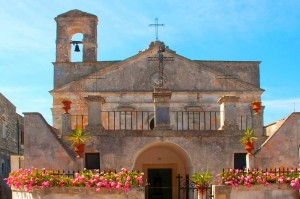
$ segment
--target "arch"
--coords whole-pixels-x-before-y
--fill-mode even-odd
[[[156,176],[150,173],[155,173],[156,171],[161,172],[168,170],[172,174],[167,177],[163,177],[164,175],[160,175],[160,179],[161,178],[167,181],[166,178],[170,180],[172,185],[171,191],[173,198],[177,198],[177,192],[178,194],[177,185],[177,175],[179,174],[182,176],[192,173],[192,163],[191,158],[187,152],[183,148],[176,144],[171,142],[156,142],[148,145],[143,148],[137,152],[134,158],[134,169],[136,170],[143,171],[145,175],[144,174],[145,183],[149,182],[150,183],[155,184],[155,180]]]
[[[185,167],[185,171],[187,175],[188,174],[191,172],[192,172],[192,161],[190,156],[189,155],[183,148],[176,144],[171,142],[160,142],[162,141],[158,142],[152,143],[146,146],[141,149],[135,154],[134,161],[134,169],[138,169],[137,166],[137,165],[141,163],[137,162],[142,159],[140,158],[146,153],[155,149],[157,149],[164,148],[177,154],[177,155],[181,160]],[[149,157],[147,157],[149,161],[151,161]],[[159,153],[155,155],[160,155]]]
[[[97,16],[77,10],[73,10],[66,13],[57,16],[55,19],[57,23],[57,29],[56,52],[56,62],[71,62],[70,45],[70,41],[73,35],[79,33],[83,34],[82,47],[83,58],[82,62],[93,62],[97,61],[97,26],[98,20]]]
[[[75,52],[75,45],[73,44],[71,44],[70,52],[71,56],[71,62],[82,62],[83,60],[83,47],[82,43],[78,43],[80,44],[76,44],[79,46],[80,52]],[[81,33],[76,33],[72,35],[71,40],[74,41],[78,41],[82,42],[83,40],[84,35]]]

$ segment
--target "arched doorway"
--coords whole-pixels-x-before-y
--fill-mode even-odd
[[[176,177],[179,173],[182,177],[188,174],[192,171],[191,160],[189,156],[186,151],[176,144],[168,142],[156,142],[146,146],[137,153],[135,160],[134,168],[141,171],[145,173],[144,181],[145,185],[148,184],[148,199],[176,199],[178,191],[177,190],[177,181]]]

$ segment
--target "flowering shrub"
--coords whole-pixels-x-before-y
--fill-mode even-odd
[[[35,188],[46,187],[78,187],[95,188],[96,192],[100,192],[100,188],[104,187],[109,190],[110,189],[122,190],[126,192],[132,187],[141,186],[142,182],[143,173],[139,173],[135,171],[128,171],[124,168],[118,173],[113,172],[107,173],[101,172],[100,174],[96,169],[95,171],[85,170],[78,173],[75,173],[73,177],[69,177],[63,174],[56,174],[52,171],[48,171],[45,169],[39,170],[35,168],[30,169],[21,169],[18,171],[10,173],[8,178],[4,179],[8,185],[8,186],[13,187],[18,190],[22,189],[26,191],[30,191]]]
[[[271,183],[288,183],[298,191],[300,188],[300,169],[296,170],[287,170],[282,172],[278,171],[271,172],[253,169],[254,170],[245,170],[231,169],[227,169],[229,170],[224,170],[222,173],[218,174],[218,177],[221,177],[222,183],[222,184],[227,185],[231,185],[235,187],[242,185],[246,186],[250,188],[253,185],[259,184],[263,184],[267,186]]]

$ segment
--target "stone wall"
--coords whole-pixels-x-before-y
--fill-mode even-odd
[[[99,198],[106,199],[145,199],[145,192],[144,188],[136,188],[132,189],[127,193],[115,191],[108,191],[104,189],[96,193],[94,189],[78,188],[56,188],[43,188],[42,189],[30,192],[19,191],[13,190],[13,199],[58,199],[62,198],[67,199],[72,199],[75,197],[78,199],[82,199],[86,198],[93,199]],[[263,185],[255,185],[250,188],[242,186],[233,188],[230,186],[225,186],[213,185],[213,193],[214,199],[251,199],[255,198],[264,199],[298,199],[298,194],[296,190],[286,184],[272,184],[267,187]]]
[[[41,169],[46,168],[50,170],[58,170],[56,169],[65,170],[70,170],[77,169],[76,164],[75,156],[74,152],[70,151],[67,145],[63,143],[61,139],[57,135],[55,129],[50,126],[40,114],[36,113],[25,113],[25,120],[24,118],[25,126],[25,131],[26,137],[24,145],[25,145],[24,158],[24,164],[25,168],[29,168],[34,167]]]
[[[10,191],[6,185],[3,181],[3,178],[7,177],[11,169],[10,162],[10,155],[19,155],[23,154],[23,147],[21,144],[21,132],[23,129],[23,117],[16,113],[16,108],[5,96],[0,93],[0,194],[1,198],[10,198]]]
[[[85,153],[100,153],[100,169],[114,169],[118,170],[122,168],[143,170],[141,164],[167,164],[169,162],[158,154],[152,156],[153,159],[148,158],[146,162],[138,164],[136,162],[138,158],[144,159],[140,155],[155,146],[164,148],[176,154],[180,154],[178,158],[180,158],[185,162],[181,169],[181,175],[190,174],[194,171],[203,171],[209,168],[215,175],[224,168],[234,168],[234,153],[246,153],[239,140],[244,131],[233,129],[226,130],[181,131],[167,130],[117,130],[89,131],[92,138],[87,144],[85,148]],[[58,137],[51,127],[43,120],[41,115],[36,113],[25,113],[25,122],[26,126],[25,131],[28,137],[25,143],[26,150],[25,153],[25,168],[33,167],[52,169],[73,169],[78,166],[70,151],[66,146],[65,137]],[[257,143],[256,148],[261,144]],[[85,167],[82,164],[80,168]]]
[[[293,113],[285,119],[283,123],[281,124],[279,128],[275,128],[275,132],[269,132],[270,136],[267,141],[267,142],[263,144],[260,150],[255,153],[253,158],[255,167],[262,168],[294,168],[299,166],[300,159],[299,157],[300,135],[300,112],[296,113]]]
[[[108,191],[104,189],[99,192],[97,192],[93,189],[79,188],[73,188],[69,187],[67,188],[43,188],[40,190],[29,192],[19,191],[13,190],[13,199],[62,199],[60,198],[68,199],[72,199],[76,197],[76,199],[87,199],[85,198],[92,199],[100,198],[103,199],[144,199],[145,197],[144,188],[134,188],[130,190],[130,191],[126,193],[122,191],[114,191],[112,190]]]
[[[214,199],[259,199],[298,199],[299,197],[298,192],[288,184],[270,184],[269,186],[261,185],[255,185],[249,188],[245,186],[234,187],[230,186],[220,186],[214,185],[213,187],[213,191]]]
[[[16,107],[6,98],[0,93],[0,150],[5,153],[14,154],[21,154],[23,153],[23,149],[21,146],[21,132],[23,128],[23,117],[16,113]]]
[[[55,88],[51,92],[53,99],[53,106],[52,110],[53,120],[53,126],[60,129],[61,123],[60,115],[64,112],[62,108],[62,101],[66,99],[72,102],[70,114],[74,115],[87,115],[87,108],[84,98],[90,95],[100,95],[105,98],[106,103],[103,104],[103,111],[116,111],[124,107],[130,108],[137,111],[153,111],[153,103],[152,94],[155,87],[155,75],[157,72],[157,62],[148,62],[148,57],[157,56],[158,46],[163,43],[158,41],[150,44],[149,48],[142,52],[127,59],[117,62],[84,62],[80,63],[58,62],[54,63],[54,80]],[[252,114],[251,103],[255,100],[259,100],[263,91],[259,86],[259,62],[193,61],[176,54],[171,50],[166,50],[163,56],[170,57],[174,57],[174,62],[165,64],[164,73],[167,75],[165,85],[172,93],[170,104],[171,111],[186,111],[193,107],[205,111],[219,111],[219,106],[217,102],[222,96],[235,96],[240,98],[237,104],[237,109],[240,115],[249,116]],[[262,119],[260,119],[260,128],[262,128]],[[226,71],[222,70],[226,67]]]

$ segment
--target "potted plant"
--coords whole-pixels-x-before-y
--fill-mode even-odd
[[[261,101],[255,101],[253,102],[252,103],[252,109],[254,110],[254,114],[256,115],[260,113],[261,107]]]
[[[206,191],[206,189],[209,185],[213,176],[207,169],[204,173],[196,172],[195,172],[191,178],[191,180],[195,185],[198,191],[198,196],[201,195],[203,195]]]
[[[244,133],[241,139],[240,140],[241,143],[245,145],[245,150],[247,150],[249,155],[253,154],[251,153],[254,148],[254,144],[257,139],[257,137],[253,135],[253,129],[251,129],[247,128]]]
[[[81,157],[81,156],[84,151],[85,144],[89,141],[90,137],[89,133],[87,132],[83,132],[82,129],[78,128],[74,131],[70,132],[70,134],[68,138],[69,141],[71,141],[71,147],[74,147],[74,151],[78,154],[77,156],[78,158]]]
[[[63,109],[64,109],[66,114],[68,114],[68,112],[71,108],[71,101],[67,100],[64,100],[63,102],[62,100],[63,106],[64,104]]]

